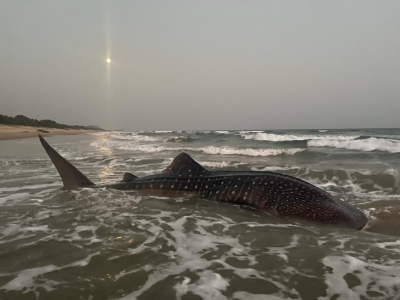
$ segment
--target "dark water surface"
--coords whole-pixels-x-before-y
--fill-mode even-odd
[[[396,299],[400,293],[400,129],[377,129],[373,130],[233,131],[104,133],[89,135],[52,137],[47,139],[57,150],[96,183],[109,183],[121,180],[125,171],[141,176],[159,173],[183,150],[207,168],[218,170],[269,170],[297,176],[356,206],[370,216],[370,227],[362,231],[316,224],[292,219],[282,219],[250,208],[203,200],[196,197],[182,195],[177,197],[99,189],[64,191],[58,174],[42,148],[37,138],[0,142],[0,299],[244,299]]]

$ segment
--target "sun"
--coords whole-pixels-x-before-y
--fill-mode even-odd
[[[111,58],[107,58],[106,61],[109,65],[111,62]]]

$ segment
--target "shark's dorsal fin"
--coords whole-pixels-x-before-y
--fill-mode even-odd
[[[180,175],[194,175],[209,172],[205,169],[187,154],[182,152],[183,153],[180,153],[166,169],[162,171],[162,173]]]
[[[138,179],[138,177],[130,173],[126,172],[124,175],[123,180],[120,182],[129,182],[134,181],[137,177]]]
[[[81,187],[88,187],[96,185],[92,182],[84,175],[69,162],[59,154],[45,141],[43,137],[39,133],[39,138],[41,143],[55,166],[62,180],[64,185],[64,189],[73,189]]]

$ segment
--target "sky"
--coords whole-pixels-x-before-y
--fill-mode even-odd
[[[331,1],[224,1],[125,0],[111,1],[45,1],[1,0],[0,8],[0,114],[12,115],[21,114],[38,119],[52,119],[60,123],[84,125],[97,125],[109,129],[143,130],[263,129],[353,128],[400,127],[400,1],[339,0]],[[109,64],[105,61],[108,57],[113,61]]]

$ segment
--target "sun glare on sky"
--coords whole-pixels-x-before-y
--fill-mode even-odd
[[[109,65],[111,62],[111,58],[107,58],[106,61]]]

